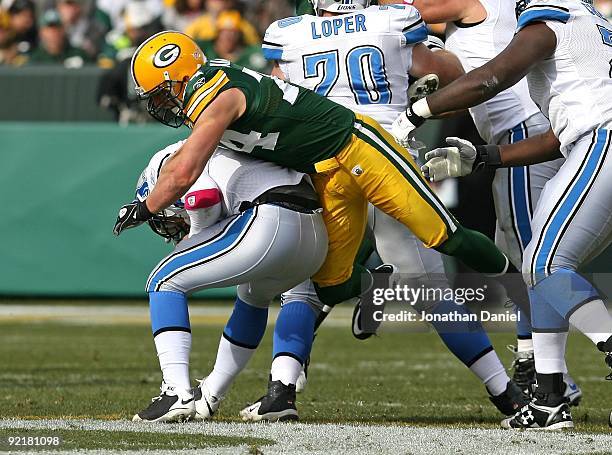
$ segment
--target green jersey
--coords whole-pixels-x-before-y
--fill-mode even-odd
[[[353,131],[355,115],[352,111],[309,90],[273,77],[267,76],[223,60],[211,60],[198,70],[188,83],[185,94],[184,111],[191,123],[195,124],[206,108],[220,93],[231,88],[237,88],[245,94],[247,107],[245,113],[226,130],[220,144],[236,152],[247,153],[255,157],[303,172],[313,172],[315,163],[335,156],[347,143]]]

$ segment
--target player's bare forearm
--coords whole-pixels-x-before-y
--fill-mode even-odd
[[[286,76],[282,70],[281,69],[278,62],[274,60],[274,64],[273,67],[271,71],[271,76],[276,77],[283,80],[286,80]]]
[[[556,36],[543,22],[527,26],[517,33],[509,45],[496,57],[484,65],[468,73],[442,89],[430,95],[426,99],[429,109],[433,115],[469,108],[479,104],[492,98],[499,93],[520,81],[531,69],[538,62],[552,54],[556,46]]]
[[[560,143],[550,128],[546,133],[533,136],[513,144],[500,146],[500,155],[503,167],[520,166],[540,163],[553,160],[561,157],[560,149]]]
[[[156,185],[146,201],[147,208],[153,213],[157,212],[167,207],[186,193],[202,173],[206,164],[212,155],[229,125],[243,114],[246,106],[244,96],[240,90],[233,88],[222,93],[204,110],[195,124],[192,132],[185,144],[166,162],[161,171]]]
[[[427,23],[442,23],[462,20],[467,23],[474,23],[486,18],[486,11],[478,0],[412,0],[411,5],[418,9],[423,19]],[[384,3],[403,3],[403,1],[387,1]]]
[[[411,75],[417,78],[433,73],[437,75],[442,87],[447,85],[465,74],[462,66],[458,58],[451,52],[443,50],[432,51],[422,44],[417,44],[413,50],[413,63],[410,72]]]

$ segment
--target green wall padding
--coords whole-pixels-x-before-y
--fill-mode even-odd
[[[2,239],[0,258],[0,295],[51,296],[132,297],[145,296],[144,287],[149,271],[172,249],[145,226],[126,232],[117,238],[112,235],[112,229],[119,206],[133,199],[136,182],[140,173],[154,152],[187,135],[188,129],[175,130],[157,125],[122,127],[112,124],[73,124],[65,123],[43,124],[0,123],[0,198],[4,212],[0,219],[0,232]],[[211,298],[232,297],[234,290],[212,290],[202,294]]]

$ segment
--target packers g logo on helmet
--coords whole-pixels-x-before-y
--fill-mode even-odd
[[[167,125],[177,128],[184,124],[186,117],[183,111],[183,102],[184,92],[188,81],[206,61],[202,51],[194,41],[184,33],[173,31],[163,31],[149,38],[138,47],[131,60],[131,72],[139,98],[147,100],[147,110],[154,118]]]
[[[179,46],[175,44],[169,44],[164,46],[155,54],[153,64],[158,68],[163,68],[168,66],[175,62],[178,58],[180,56],[181,50]]]

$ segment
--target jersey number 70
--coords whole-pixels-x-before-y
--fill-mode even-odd
[[[360,105],[375,104],[391,104],[392,95],[385,68],[384,56],[381,50],[374,46],[357,46],[347,53],[344,66],[351,90],[355,98],[356,103]],[[320,82],[315,86],[314,91],[323,96],[328,96],[334,87],[340,75],[339,50],[332,50],[303,56],[304,78],[319,78]]]

